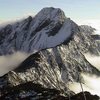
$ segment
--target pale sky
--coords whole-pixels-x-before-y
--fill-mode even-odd
[[[0,22],[3,22],[11,20],[19,19],[29,15],[33,15],[33,16],[43,8],[45,7],[49,7],[53,6],[51,7],[61,8],[65,13],[67,17],[69,17],[74,20],[91,20],[91,19],[95,20],[99,20],[100,18],[100,0],[0,0]]]

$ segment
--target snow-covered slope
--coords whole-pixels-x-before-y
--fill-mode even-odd
[[[71,20],[65,16],[63,11],[62,10],[57,8],[52,8],[46,8],[42,9],[33,19],[31,16],[24,20],[20,22],[17,22],[12,25],[8,25],[0,30],[0,52],[1,56],[3,54],[13,53],[15,51],[32,52],[30,53],[43,49],[56,46],[62,43],[66,40],[70,38],[77,30],[78,32],[78,26]]]

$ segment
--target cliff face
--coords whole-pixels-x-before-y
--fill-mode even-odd
[[[84,54],[89,53],[96,55],[100,55],[100,49],[98,46],[98,42],[94,40],[95,39],[91,36],[94,30],[94,29],[88,26],[79,26],[73,22],[73,21],[68,18],[66,18],[62,10],[53,8],[45,8],[33,18],[31,17],[15,24],[13,25],[9,25],[4,28],[0,30],[0,53],[1,55],[11,53],[13,53],[13,51],[22,51],[30,53],[34,52],[36,52],[32,54],[18,66],[15,70],[11,71],[4,76],[3,75],[0,79],[0,93],[4,93],[3,89],[10,86],[18,86],[25,83],[25,84],[31,81],[35,84],[41,84],[43,87],[51,89],[54,88],[58,90],[62,93],[67,93],[67,94],[71,93],[71,92],[68,87],[68,83],[71,82],[77,81],[78,82],[82,81],[82,79],[80,75],[81,72],[93,74],[100,75],[100,71],[90,64],[86,59],[84,55]]]

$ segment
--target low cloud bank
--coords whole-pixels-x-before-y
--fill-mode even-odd
[[[82,75],[84,79],[84,84],[82,84],[83,88],[84,91],[88,91],[92,94],[100,96],[100,77],[99,77],[92,75],[86,74],[82,74]],[[73,83],[69,83],[70,85],[69,86],[70,90],[75,91],[73,92],[78,93],[82,91],[80,84],[80,83],[75,82]]]
[[[95,75],[91,75],[84,73],[86,74],[83,73],[81,74],[84,80],[84,84],[81,86],[83,86],[83,90],[85,91],[89,91],[91,93],[95,95],[95,94],[99,96],[100,96],[100,77],[99,77]],[[85,54],[86,59],[94,66],[99,70],[100,70],[100,56],[96,56],[88,54]],[[80,84],[80,83],[75,82],[73,83],[68,83],[70,84],[69,87],[70,89],[76,93],[78,93],[82,91]]]
[[[0,26],[1,28],[4,27],[9,24],[13,24],[17,22],[20,22],[25,19],[29,17],[30,16],[34,17],[36,15],[35,12],[27,12],[22,15],[24,16],[19,16],[12,18],[12,17],[8,19],[2,20],[4,19],[0,19]]]
[[[85,57],[89,62],[90,63],[94,66],[99,70],[100,70],[100,56],[96,56],[88,54],[85,54]]]
[[[24,60],[30,55],[22,52],[17,52],[11,55],[1,56],[0,57],[0,76],[1,76],[14,69],[15,68]]]

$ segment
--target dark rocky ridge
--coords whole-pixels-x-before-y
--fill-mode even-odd
[[[72,95],[71,93],[70,95],[66,97],[66,96],[61,95],[61,91],[54,89],[45,88],[42,86],[38,84],[34,84],[33,82],[28,82],[24,84],[21,84],[17,86],[14,87],[9,85],[6,87],[5,87],[1,90],[0,91],[1,95],[0,93],[0,100],[34,100],[32,99],[37,100],[69,100],[70,97],[70,100],[84,100],[84,97],[83,92],[77,94],[75,95],[72,91]],[[99,97],[97,95],[93,95],[88,92],[84,92],[86,99],[87,100],[99,100]]]
[[[93,39],[98,40],[100,40],[100,35],[96,34],[95,35],[91,35]]]

